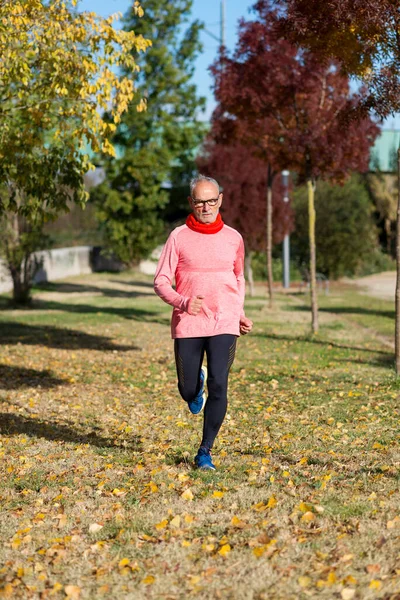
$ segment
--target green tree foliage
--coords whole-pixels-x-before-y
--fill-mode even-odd
[[[318,211],[316,215],[316,243],[319,249],[317,257],[317,271],[331,278],[337,278],[344,275],[352,275],[376,252],[378,231],[372,217],[374,208],[362,177],[354,174],[343,186],[321,181],[318,186]],[[308,200],[306,187],[302,186],[294,192],[294,204],[296,228],[291,240],[293,256],[297,259],[299,265],[308,264],[309,257],[307,204]]]
[[[0,250],[5,257],[14,283],[14,301],[24,303],[29,300],[29,290],[35,269],[35,260],[28,269],[23,264],[29,264],[29,253],[42,246],[41,233],[44,223],[56,217],[59,212],[67,211],[70,201],[84,206],[88,198],[84,185],[84,175],[92,166],[87,148],[113,156],[115,152],[110,139],[134,95],[135,89],[132,73],[137,77],[136,53],[146,49],[150,43],[140,33],[117,30],[114,26],[116,16],[104,19],[93,13],[77,11],[78,0],[27,0],[19,2],[3,0],[0,4],[0,217],[2,223],[2,235],[0,239]],[[136,0],[132,9],[138,19],[144,13]],[[109,109],[109,120],[105,122],[98,108]],[[146,107],[143,99],[136,103],[140,111]],[[125,68],[125,77],[118,73],[119,68]]]
[[[397,213],[398,189],[398,177],[392,173],[383,173],[378,171],[375,173],[370,173],[367,178],[369,189],[374,201],[376,208],[378,214],[383,223],[386,241],[386,249],[388,254],[392,254],[392,246],[393,236],[392,232],[396,221]]]
[[[117,162],[109,161],[104,164],[106,175],[105,181],[91,193],[98,209],[97,214],[109,247],[125,262],[131,264],[150,252],[162,238],[166,213],[169,220],[174,220],[183,214],[178,210],[186,201],[187,191],[183,192],[182,187],[191,176],[195,168],[194,159],[195,151],[203,137],[203,126],[198,120],[198,113],[204,105],[204,99],[197,96],[196,88],[191,80],[194,70],[194,61],[200,49],[199,34],[202,25],[197,21],[187,24],[193,0],[146,0],[144,19],[140,20],[132,9],[124,18],[125,29],[153,40],[152,46],[139,61],[140,70],[136,98],[146,97],[148,109],[144,112],[137,112],[134,103],[123,117],[113,140],[121,152],[121,157]],[[181,193],[175,193],[180,186]]]

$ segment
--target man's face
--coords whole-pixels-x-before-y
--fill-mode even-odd
[[[222,194],[220,194],[216,185],[211,182],[205,181],[200,181],[195,187],[193,191],[193,196],[189,198],[189,203],[193,211],[195,217],[200,223],[209,224],[215,222],[219,212],[219,209],[222,203]],[[203,201],[206,200],[217,200],[215,207],[205,203],[201,204],[195,202]]]

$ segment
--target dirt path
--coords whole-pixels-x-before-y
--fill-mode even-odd
[[[396,276],[396,271],[389,271],[353,280],[347,279],[346,283],[352,284],[362,289],[367,294],[376,297],[389,300],[394,298],[395,294]]]

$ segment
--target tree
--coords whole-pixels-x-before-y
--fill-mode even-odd
[[[246,265],[247,279],[250,285],[250,296],[254,293],[251,263],[254,252],[267,252],[267,217],[268,207],[265,201],[267,194],[267,179],[265,173],[265,162],[257,156],[257,148],[253,149],[239,144],[228,145],[214,142],[212,130],[197,161],[200,171],[216,178],[223,188],[224,201],[221,209],[226,223],[238,229],[244,238],[246,251]],[[284,190],[279,180],[276,176],[272,188],[272,243],[276,244],[281,243],[285,235],[292,232],[294,227],[293,212],[289,203],[283,201]]]
[[[354,112],[363,115],[365,111],[372,110],[378,115],[383,118],[400,110],[400,16],[398,2],[390,0],[331,0],[328,4],[320,0],[287,0],[285,13],[281,19],[281,27],[294,43],[300,44],[314,51],[323,59],[335,59],[339,61],[343,72],[362,80],[368,92]],[[400,375],[400,146],[397,159],[398,169],[398,186],[396,240],[396,289],[395,298],[396,314],[395,337],[395,352],[396,374]]]
[[[276,0],[275,4],[284,8],[280,22],[282,30],[288,39],[301,46],[310,49],[323,60],[339,60],[344,73],[352,75],[363,81],[368,91],[362,100],[360,107],[367,110],[372,109],[383,118],[400,110],[400,43],[399,39],[400,19],[398,2],[391,0],[331,0],[327,3],[323,0]]]
[[[132,263],[149,253],[160,240],[165,228],[163,214],[169,203],[174,187],[188,181],[194,169],[195,150],[200,143],[204,133],[203,126],[197,119],[199,111],[204,104],[204,99],[198,97],[195,86],[191,81],[194,70],[194,61],[200,49],[199,34],[201,24],[195,20],[185,30],[193,0],[178,0],[172,3],[167,0],[147,0],[146,5],[146,19],[139,20],[135,12],[130,10],[124,18],[125,30],[152,37],[153,46],[139,62],[141,69],[138,82],[137,98],[146,97],[148,110],[138,114],[133,104],[123,118],[113,139],[123,155],[115,164],[111,161],[105,164],[106,178],[102,185],[91,194],[98,208],[98,216],[109,245],[125,262]]]
[[[104,19],[93,13],[78,13],[76,9],[77,1],[53,0],[47,2],[36,0],[17,2],[2,0],[0,4],[0,153],[0,216],[7,221],[6,257],[18,257],[8,265],[13,278],[15,302],[26,302],[29,298],[32,268],[21,268],[19,244],[29,252],[35,247],[34,239],[39,243],[43,222],[55,218],[60,211],[66,211],[69,199],[84,206],[88,196],[84,189],[83,176],[93,166],[90,161],[88,150],[115,155],[114,149],[109,139],[134,95],[134,83],[131,78],[118,76],[116,69],[123,67],[133,73],[138,69],[134,56],[149,46],[150,42],[140,34],[116,30],[113,25],[117,16]],[[107,108],[111,117],[107,123],[99,111]],[[139,17],[144,13],[137,1],[133,9]],[[137,106],[142,111],[146,104],[143,100]],[[29,235],[30,243],[26,244],[26,235]],[[23,252],[25,262],[30,259]]]
[[[391,173],[386,173],[376,172],[368,175],[367,180],[371,194],[374,200],[377,212],[379,216],[383,221],[386,240],[386,250],[390,256],[392,252],[392,225],[396,220],[398,190],[397,188],[398,184],[396,175]]]
[[[349,123],[344,136],[339,114],[351,112],[358,102],[358,96],[350,94],[348,78],[340,73],[336,64],[332,62],[321,64],[317,57],[309,51],[301,51],[280,36],[278,26],[279,20],[277,11],[273,10],[269,1],[265,0],[255,4],[257,20],[241,23],[239,42],[233,60],[225,57],[214,67],[217,98],[220,102],[219,110],[236,122],[240,120],[242,133],[245,123],[247,131],[246,136],[263,145],[273,165],[281,169],[286,168],[297,173],[300,182],[306,182],[308,190],[312,321],[312,329],[315,334],[318,330],[318,313],[316,289],[315,216],[314,194],[316,179],[328,178],[342,182],[350,171],[365,171],[368,167],[369,149],[378,130],[369,118]]]
[[[358,175],[354,175],[342,185],[333,185],[329,182],[320,182],[318,186],[318,211],[316,215],[316,244],[319,251],[317,257],[316,264],[318,271],[330,278],[353,275],[371,256],[376,251],[378,232],[372,216],[374,208],[363,179]],[[292,246],[299,265],[309,262],[309,253],[307,212],[308,196],[307,189],[303,185],[295,191],[293,203],[295,214],[296,231],[292,238]]]

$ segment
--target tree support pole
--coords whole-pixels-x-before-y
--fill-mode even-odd
[[[400,373],[400,146],[397,153],[398,163],[398,199],[397,210],[396,233],[396,281],[395,304],[395,366],[397,377]]]
[[[272,171],[270,165],[268,165],[267,190],[267,269],[268,283],[269,305],[271,309],[273,305],[273,281],[272,258],[272,188],[273,178]]]
[[[314,199],[315,189],[315,184],[312,180],[308,180],[307,184],[308,190],[309,229],[310,259],[310,289],[311,299],[312,321],[312,334],[318,334],[318,308],[316,282],[316,258],[315,235],[315,223],[316,219]]]

